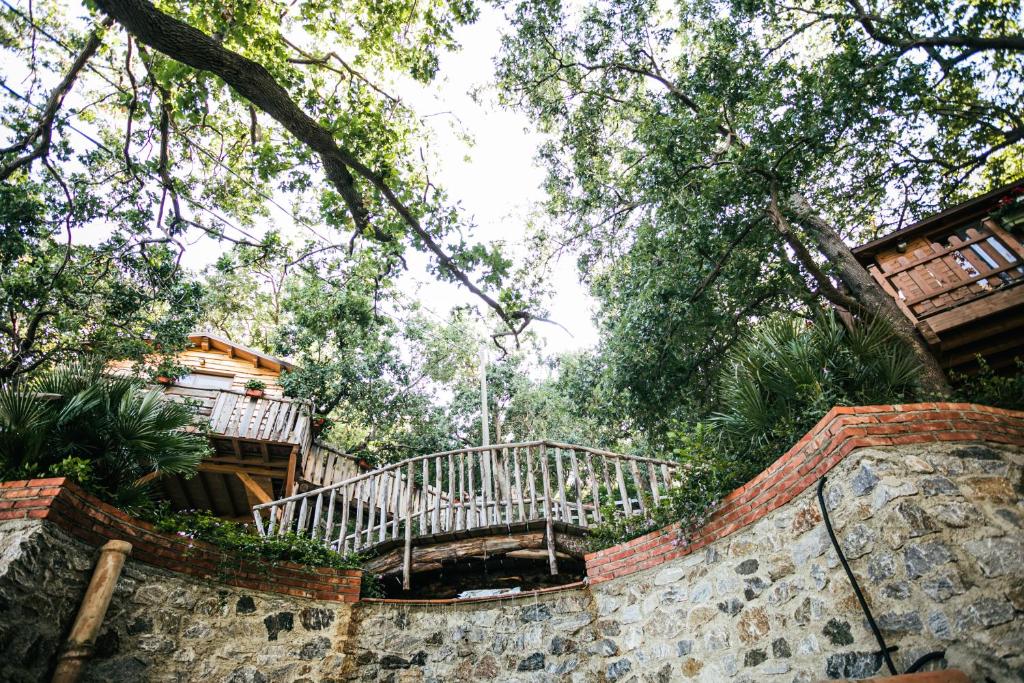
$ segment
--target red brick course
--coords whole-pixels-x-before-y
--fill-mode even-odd
[[[99,546],[109,540],[122,540],[133,544],[131,558],[153,566],[238,587],[306,598],[356,603],[359,599],[362,571],[327,568],[313,568],[291,563],[282,563],[275,566],[259,565],[237,559],[208,543],[157,530],[152,524],[139,520],[88,494],[75,484],[62,478],[0,482],[0,521],[14,519],[43,519],[55,524],[69,534],[90,545]]]
[[[757,521],[801,494],[854,450],[865,447],[958,441],[978,441],[1024,445],[1024,413],[974,404],[946,403],[922,403],[918,404],[845,407],[835,407],[786,453],[749,482],[728,494],[707,524],[691,536],[689,545],[681,544],[676,523],[621,544],[585,556],[587,575],[592,584],[641,571],[692,553]]]

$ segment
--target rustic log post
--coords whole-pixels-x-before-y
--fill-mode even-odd
[[[539,458],[541,462],[543,487],[544,489],[544,510],[546,521],[546,542],[551,575],[557,575],[558,571],[555,550],[554,528],[552,516],[551,495],[550,477],[549,472],[547,454],[547,446],[542,444],[539,449]]]
[[[409,462],[407,466],[407,495],[405,503],[405,520],[406,524],[405,529],[403,565],[403,590],[408,591],[411,587],[411,568],[412,564],[411,559],[412,535],[412,505],[414,480],[413,463]]]
[[[52,679],[52,683],[74,683],[79,677],[85,664],[93,655],[95,643],[111,600],[113,592],[127,556],[131,553],[132,544],[122,541],[111,540],[102,547],[93,573],[70,634],[60,655]]]

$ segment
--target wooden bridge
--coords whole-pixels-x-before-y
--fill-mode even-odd
[[[414,457],[327,486],[252,507],[256,526],[262,536],[294,532],[321,542],[340,553],[363,552],[400,544],[404,545],[402,566],[403,586],[408,591],[412,569],[412,547],[453,539],[509,533],[513,529],[543,528],[551,574],[556,574],[555,529],[583,536],[588,528],[612,517],[643,515],[679,482],[680,466],[674,462],[625,455],[547,440],[470,448]]]

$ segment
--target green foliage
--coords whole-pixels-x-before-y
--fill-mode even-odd
[[[616,516],[614,507],[610,505],[602,510],[608,521],[589,529],[588,543],[593,550],[609,547],[674,523],[679,523],[677,542],[684,545],[689,543],[691,534],[705,524],[723,496],[744,482],[737,461],[720,448],[715,428],[705,423],[697,423],[690,428],[680,427],[677,431],[669,432],[667,450],[682,466],[682,485],[672,488],[657,506],[648,500],[647,514],[628,517]]]
[[[224,551],[228,556],[221,558],[220,569],[226,571],[247,562],[266,571],[281,563],[296,563],[313,568],[322,567],[341,569],[361,569],[365,560],[363,556],[353,553],[343,555],[312,539],[292,533],[270,536],[260,536],[248,525],[218,518],[205,511],[173,511],[165,504],[145,514],[145,518],[162,531],[209,543]],[[380,587],[378,577],[363,573],[363,595],[367,597],[380,597]]]
[[[86,354],[140,360],[157,346],[169,353],[184,346],[187,333],[196,321],[201,290],[177,265],[177,254],[159,239],[147,244],[140,242],[144,229],[129,209],[133,200],[119,191],[104,193],[91,186],[87,177],[78,174],[67,180],[81,206],[69,206],[59,185],[49,176],[37,182],[19,177],[0,184],[0,319],[0,379],[13,377]],[[79,232],[96,229],[98,220],[109,225],[104,237],[80,243]]]
[[[723,446],[741,455],[745,477],[749,478],[784,452],[835,405],[862,405],[910,402],[918,397],[919,366],[912,353],[892,342],[891,333],[882,321],[854,322],[848,329],[835,313],[821,312],[812,323],[788,318],[773,318],[761,323],[733,349],[717,384],[718,405],[711,419],[721,435]]]
[[[973,375],[963,374],[955,374],[952,378],[956,387],[955,400],[1016,410],[1024,410],[1024,359],[1016,359],[1015,364],[1007,374],[997,374],[980,355],[977,359],[979,371]]]
[[[249,380],[245,384],[245,389],[250,390],[265,390],[267,386],[265,382],[254,378]]]
[[[54,367],[29,379],[12,380],[0,386],[0,480],[53,476],[70,476],[95,495],[126,509],[140,509],[152,504],[151,486],[140,481],[148,474],[174,474],[191,477],[209,448],[204,435],[182,431],[193,424],[195,414],[185,406],[162,399],[159,391],[144,392],[139,380],[104,375],[102,361]]]
[[[780,317],[763,321],[738,343],[730,353],[716,383],[717,408],[706,422],[675,421],[665,435],[664,450],[684,466],[683,482],[645,516],[617,519],[593,529],[593,547],[608,547],[674,522],[681,522],[680,542],[686,542],[688,533],[704,523],[722,497],[751,479],[785,452],[834,406],[909,402],[919,397],[917,361],[910,353],[892,344],[888,328],[882,322],[855,322],[848,329],[835,313],[821,312],[813,323]]]

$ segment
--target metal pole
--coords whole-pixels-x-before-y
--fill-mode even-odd
[[[481,348],[480,365],[481,405],[481,445],[486,446],[490,445],[489,432],[489,414],[488,401],[487,374],[487,367],[488,361],[486,348]]]

